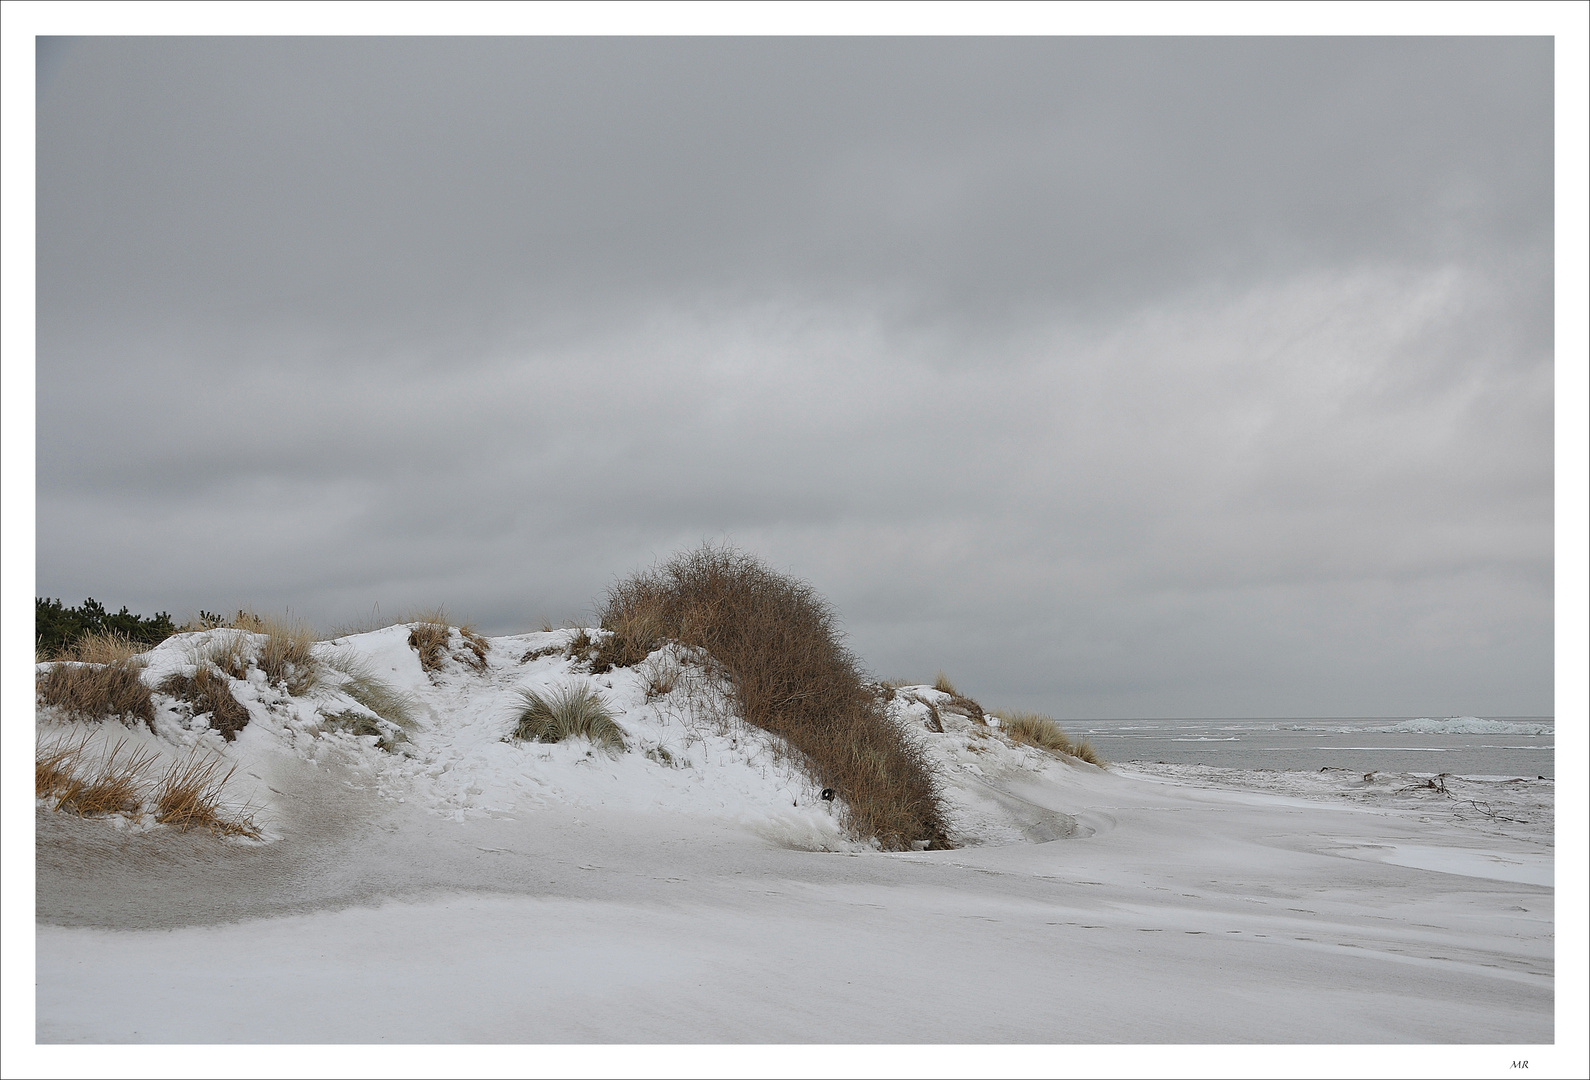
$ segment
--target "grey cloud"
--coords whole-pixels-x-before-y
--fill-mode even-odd
[[[732,298],[791,288],[826,302],[863,289],[922,317],[1105,306],[1217,276],[1239,283],[1309,261],[1463,256],[1550,237],[1550,41],[1151,40],[403,40],[152,39],[72,42],[40,104],[40,280],[75,317],[113,295],[127,316],[305,324],[379,342],[394,332],[488,336],[616,298],[681,297],[705,290]]]
[[[39,117],[38,588],[44,594],[180,612],[238,604],[290,609],[324,624],[441,603],[497,633],[583,613],[614,576],[702,539],[729,539],[808,579],[836,602],[860,654],[882,674],[927,676],[942,666],[975,694],[1064,714],[1550,712],[1552,659],[1551,52],[1542,40],[148,40],[67,41],[42,72]]]

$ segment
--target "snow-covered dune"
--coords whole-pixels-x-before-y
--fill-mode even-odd
[[[841,817],[772,737],[737,723],[711,679],[666,649],[637,668],[583,673],[561,652],[570,630],[492,639],[483,665],[470,662],[461,638],[438,670],[426,673],[402,626],[319,645],[324,658],[408,694],[415,722],[403,742],[336,731],[327,716],[353,707],[336,675],[302,698],[255,681],[236,687],[251,720],[230,744],[165,702],[149,735],[110,725],[96,737],[129,736],[169,756],[203,746],[237,764],[235,798],[253,803],[262,840],[221,840],[143,823],[80,819],[39,809],[37,1038],[45,1042],[1552,1042],[1553,897],[1550,834],[1440,811],[1441,804],[1229,789],[1139,771],[1103,770],[1015,743],[946,707],[927,686],[895,694],[892,714],[936,763],[955,849],[883,853],[844,834]],[[588,684],[610,704],[628,749],[507,741],[522,691]],[[198,642],[177,638],[153,651],[148,679],[183,669]],[[104,985],[137,986],[141,992],[104,995]]]

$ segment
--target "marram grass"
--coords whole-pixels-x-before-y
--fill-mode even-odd
[[[623,750],[627,748],[624,731],[614,720],[605,702],[589,685],[573,684],[546,693],[530,690],[521,690],[522,704],[515,714],[515,726],[511,736],[514,740],[553,743],[576,737],[586,738],[594,744],[608,749]]]

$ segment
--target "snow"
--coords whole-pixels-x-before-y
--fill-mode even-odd
[[[1530,735],[1552,735],[1555,729],[1553,724],[1507,722],[1468,716],[1441,719],[1421,718],[1401,722],[1387,726],[1356,729],[1361,731],[1395,733]]]
[[[931,687],[906,688],[893,699],[894,717],[936,764],[957,848],[889,853],[855,842],[777,740],[736,721],[720,688],[684,654],[665,649],[639,668],[583,674],[559,654],[520,659],[563,644],[570,630],[492,639],[484,672],[455,659],[426,674],[401,626],[320,645],[411,694],[420,723],[395,753],[325,727],[324,716],[351,705],[336,679],[297,699],[255,680],[236,685],[252,721],[230,745],[166,702],[152,734],[104,724],[95,739],[131,738],[172,760],[198,750],[238,764],[233,797],[254,806],[263,841],[218,840],[137,821],[118,825],[39,810],[36,1036],[43,1043],[851,1043],[1552,1043],[1554,1035],[1552,784],[1447,778],[1444,795],[1409,775],[1264,774],[1190,766],[1096,768],[1017,744],[945,706],[933,732],[923,700],[948,705]],[[629,750],[507,742],[519,693],[578,681],[600,691],[626,733]],[[207,642],[187,634],[152,650],[148,680],[182,669]],[[647,679],[665,668],[681,672],[674,692],[647,698]],[[41,733],[73,731],[45,717]]]

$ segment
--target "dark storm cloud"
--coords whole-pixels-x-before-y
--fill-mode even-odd
[[[711,39],[118,39],[41,44],[38,147],[38,589],[148,607],[289,606],[324,623],[444,601],[496,631],[583,612],[612,576],[702,538],[729,538],[814,581],[843,612],[859,652],[883,674],[927,676],[940,665],[992,699],[1070,714],[1550,712],[1552,626],[1552,74],[1550,41],[1526,39]]]

